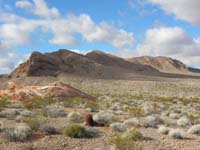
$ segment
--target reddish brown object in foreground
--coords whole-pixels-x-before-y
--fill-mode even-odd
[[[7,97],[13,100],[19,100],[21,101],[26,100],[30,100],[36,97],[40,97],[44,98],[51,97],[56,100],[61,100],[69,98],[77,97],[81,97],[90,100],[95,100],[95,97],[89,95],[67,84],[65,84],[61,82],[57,82],[46,86],[18,86],[13,83],[9,83],[9,86],[7,90],[0,90],[0,98]]]
[[[85,121],[87,126],[94,126],[95,124],[95,123],[91,114],[86,114],[84,119]]]

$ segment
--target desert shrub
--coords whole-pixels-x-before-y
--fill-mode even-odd
[[[35,115],[35,113],[31,111],[27,110],[23,110],[25,111],[20,112],[20,115],[24,117],[34,117]]]
[[[25,117],[24,118],[23,117],[21,121],[23,121],[21,122],[28,124],[26,125],[30,125],[29,126],[33,131],[37,131],[39,128],[41,123],[38,118],[29,117]]]
[[[179,129],[170,129],[169,133],[168,134],[169,136],[175,139],[183,139],[184,138],[184,134],[185,134],[183,130]]]
[[[10,119],[14,119],[19,113],[16,109],[7,109],[0,112],[0,117],[5,117]]]
[[[65,135],[70,137],[73,138],[90,138],[94,137],[94,132],[91,130],[89,130],[82,126],[77,124],[71,124],[64,128],[64,133]]]
[[[41,125],[39,129],[40,131],[46,133],[44,134],[50,135],[59,134],[59,131],[54,127],[44,124],[45,125]]]
[[[191,121],[186,117],[184,117],[186,116],[182,117],[178,120],[177,121],[177,125],[182,127],[189,126],[191,125]]]
[[[174,119],[178,119],[182,116],[180,114],[176,113],[170,113],[169,116],[170,118]]]
[[[133,150],[141,149],[140,147],[136,146],[135,142],[139,140],[143,140],[144,139],[143,135],[134,128],[133,128],[129,130],[128,130],[123,134],[116,133],[112,136],[109,138],[109,142],[112,144],[114,144],[117,150],[131,150],[135,149]]]
[[[198,125],[193,125],[188,131],[189,134],[195,134],[200,135],[200,124],[196,124]]]
[[[124,132],[126,129],[124,125],[124,124],[116,122],[117,123],[114,123],[110,124],[110,128],[114,131],[120,132]]]
[[[139,117],[144,115],[144,109],[141,107],[129,107],[124,110],[127,111],[131,116],[135,117]]]
[[[76,123],[79,123],[83,121],[83,118],[80,113],[76,112],[70,112],[67,117],[69,121]]]
[[[20,124],[18,125],[13,129],[8,129],[4,130],[3,137],[11,141],[24,141],[28,139],[32,134],[32,130],[31,129],[28,125],[23,123],[24,124]]]
[[[148,127],[156,128],[159,124],[163,124],[163,121],[159,116],[155,115],[151,115],[153,116],[148,116],[141,119],[140,124],[141,126],[149,128]]]
[[[7,100],[9,99],[5,97],[4,98],[0,98],[0,107],[4,107],[9,104],[11,103]]]
[[[100,112],[96,114],[93,116],[93,118],[98,124],[107,125],[111,124],[114,118],[114,115],[108,112]]]
[[[169,133],[169,128],[168,128],[164,126],[160,126],[158,129],[158,132],[165,135]]]
[[[54,105],[50,105],[46,107],[45,108],[43,111],[43,115],[46,116],[54,118],[61,117],[65,117],[67,114],[65,111],[63,106],[52,104]]]
[[[193,124],[197,123],[199,119],[199,115],[195,114],[190,114],[189,113],[188,118],[191,122]]]
[[[131,118],[129,119],[124,121],[124,125],[128,128],[130,128],[136,126],[140,126],[140,123],[138,118]]]
[[[30,100],[27,100],[23,101],[24,107],[28,109],[45,108],[44,107],[51,104],[55,102],[52,98],[46,98],[36,97]]]
[[[124,138],[119,134],[117,134],[113,135],[113,136],[109,138],[109,142],[112,144],[114,144],[117,150],[130,150],[135,149],[136,146],[135,141],[129,140],[128,140]]]

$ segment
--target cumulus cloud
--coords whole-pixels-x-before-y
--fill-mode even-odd
[[[0,61],[0,73],[9,73],[21,63],[27,60],[30,55],[31,54],[19,54],[12,52],[13,53],[8,52],[10,53],[6,53],[2,55],[2,54],[1,52]]]
[[[19,46],[29,45],[34,43],[33,34],[38,33],[38,39],[40,34],[47,35],[48,39],[44,39],[49,42],[49,44],[65,46],[70,45],[78,45],[80,41],[77,39],[77,35],[80,35],[85,42],[92,43],[90,42],[106,43],[111,45],[115,47],[124,47],[133,45],[134,41],[133,33],[126,31],[122,29],[118,29],[111,25],[105,22],[96,23],[92,19],[88,14],[82,14],[78,15],[68,14],[62,15],[57,8],[48,6],[45,0],[18,0],[15,4],[17,8],[28,11],[32,15],[36,16],[32,18],[27,18],[23,16],[18,15],[8,11],[4,11],[0,13],[0,54],[0,71],[8,72],[13,69],[16,63],[21,62],[26,58],[28,58],[24,56],[16,57],[18,52],[12,50]]]
[[[26,36],[36,29],[40,29],[46,33],[50,33],[54,36],[49,40],[49,43],[59,45],[76,45],[80,43],[76,38],[77,34],[81,35],[84,40],[88,42],[102,42],[110,44],[116,47],[131,46],[134,42],[133,33],[126,31],[122,29],[117,29],[106,22],[102,22],[98,24],[94,22],[90,16],[86,14],[74,15],[61,15],[58,9],[54,7],[50,8],[47,5],[44,0],[33,0],[33,2],[26,0],[21,0],[16,2],[17,7],[26,9],[30,11],[35,15],[36,15],[42,18],[33,20],[25,18],[23,19],[29,24],[31,28],[28,31],[24,32],[24,36]],[[16,29],[17,31],[20,29]]]
[[[200,18],[199,11],[200,1],[198,0],[146,0],[154,4],[159,5],[160,5],[161,8],[168,13],[171,13],[175,15],[177,19],[178,19],[184,20],[191,23],[195,25],[200,25]]]
[[[159,56],[166,56],[178,59],[190,66],[200,65],[200,39],[194,39],[181,28],[179,27],[161,27],[159,28],[153,28],[146,31],[145,39],[143,43],[139,45],[138,46],[135,52],[135,54],[140,56],[144,55]]]

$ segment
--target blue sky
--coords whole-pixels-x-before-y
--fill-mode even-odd
[[[176,0],[176,3],[172,0],[165,1],[161,0],[83,0],[77,0],[73,1],[59,0],[59,3],[55,0],[0,0],[0,73],[5,73],[9,72],[20,63],[26,60],[32,51],[48,52],[55,51],[61,48],[73,50],[80,53],[85,53],[91,50],[100,50],[114,54],[123,57],[132,57],[146,55],[157,56],[161,55],[178,59],[190,66],[200,66],[200,21],[199,10],[200,4],[199,0]]]

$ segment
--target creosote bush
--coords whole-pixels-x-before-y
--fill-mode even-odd
[[[24,123],[25,123],[30,126],[30,127],[33,131],[37,131],[39,129],[41,122],[40,123],[39,119],[31,117],[25,117],[20,120]]]
[[[116,149],[119,150],[136,150],[141,149],[140,147],[136,146],[136,143],[135,142],[139,140],[144,140],[144,139],[143,135],[134,128],[128,130],[123,134],[115,133],[114,135],[109,138],[109,142],[114,145],[115,145]]]
[[[92,132],[84,127],[84,126],[76,124],[72,124],[68,125],[68,126],[64,128],[64,133],[65,135],[70,137],[73,138],[90,138],[94,137],[94,132]]]
[[[10,103],[8,100],[8,98],[4,97],[5,98],[0,98],[0,107],[4,107]]]

